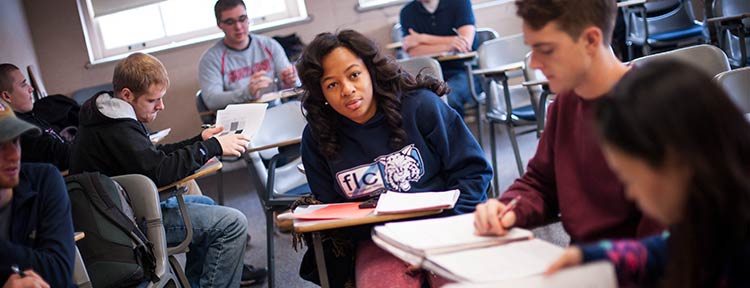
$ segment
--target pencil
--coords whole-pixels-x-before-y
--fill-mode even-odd
[[[11,265],[11,270],[20,277],[23,278],[26,276],[24,272],[18,267],[20,266],[13,264],[15,265]]]
[[[521,198],[521,196],[519,195],[512,199],[502,212],[499,214],[498,218],[501,219],[509,212],[513,210],[517,205]]]

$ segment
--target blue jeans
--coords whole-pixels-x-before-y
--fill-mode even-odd
[[[464,117],[464,104],[475,101],[471,95],[469,88],[468,78],[465,70],[459,69],[444,69],[443,73],[445,81],[451,89],[451,91],[447,96],[449,106],[453,108],[460,116]],[[476,92],[481,94],[481,85],[475,81],[475,90],[480,90]]]
[[[193,234],[192,241],[189,246],[190,250],[187,254],[186,275],[192,287],[239,287],[241,278],[246,238],[247,220],[244,214],[233,208],[215,205],[209,197],[203,196],[185,195],[185,199],[188,216],[193,226]],[[169,199],[161,203],[162,213],[166,237],[166,241],[169,246],[176,246],[185,236],[186,232],[179,209],[173,199]]]

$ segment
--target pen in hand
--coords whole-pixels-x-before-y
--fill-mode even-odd
[[[498,217],[500,219],[501,219],[508,213],[514,209],[517,205],[521,198],[521,197],[522,196],[518,195],[508,203],[508,204],[503,211],[502,210]]]
[[[23,278],[26,276],[25,272],[20,269],[19,266],[14,264],[15,265],[11,265],[11,270],[20,277]]]
[[[454,31],[454,33],[458,36],[460,36],[460,34],[458,30],[454,27],[453,29],[452,27],[452,31]]]

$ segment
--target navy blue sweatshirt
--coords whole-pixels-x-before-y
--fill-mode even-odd
[[[337,128],[338,137],[342,148],[334,159],[326,159],[320,151],[318,144],[309,127],[305,127],[301,147],[302,159],[309,185],[316,199],[326,203],[349,202],[385,191],[418,192],[459,189],[461,193],[454,213],[471,213],[477,204],[486,201],[486,192],[492,176],[492,168],[485,158],[481,148],[458,114],[431,91],[418,89],[402,97],[401,112],[403,119],[403,128],[408,136],[407,145],[398,149],[391,149],[388,144],[390,132],[384,114],[379,110],[373,118],[361,125],[341,116]]]

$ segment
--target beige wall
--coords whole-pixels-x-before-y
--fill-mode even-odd
[[[19,67],[27,78],[25,66],[29,65],[38,66],[33,44],[23,8],[22,0],[4,0],[0,2],[0,63],[11,63]]]
[[[83,34],[75,0],[25,0],[26,15],[31,24],[31,32],[38,60],[48,92],[71,95],[76,89],[110,82],[114,63],[101,64],[90,68],[85,68],[88,58]],[[173,128],[171,134],[166,141],[173,141],[197,135],[200,123],[194,103],[194,95],[199,86],[197,77],[198,61],[201,55],[214,41],[189,46],[154,53],[165,65],[170,75],[171,86],[165,98],[166,108],[152,125],[151,129]],[[389,42],[391,25],[398,21],[399,7],[392,7],[361,13],[354,11],[356,0],[306,0],[308,11],[313,20],[309,23],[270,32],[266,35],[284,35],[296,32],[308,43],[317,33],[348,28],[357,30],[371,37],[382,44]],[[511,2],[483,9],[475,12],[479,27],[492,27],[502,35],[520,33],[520,21],[514,15],[515,9]]]

